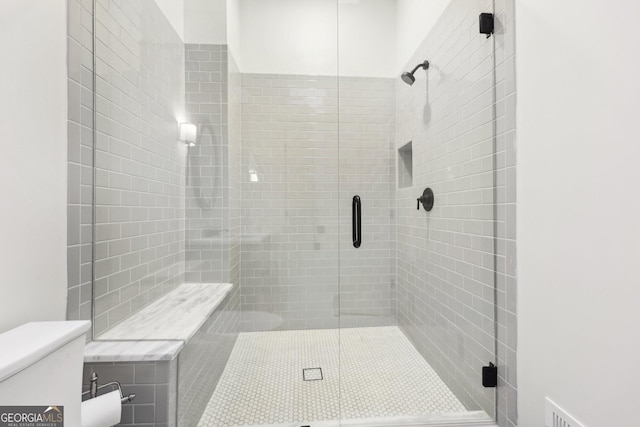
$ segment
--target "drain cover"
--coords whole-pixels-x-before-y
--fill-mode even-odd
[[[303,371],[303,380],[306,381],[312,381],[323,380],[322,368],[304,368]]]

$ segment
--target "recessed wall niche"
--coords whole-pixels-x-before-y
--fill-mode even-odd
[[[398,188],[404,188],[411,187],[413,179],[412,178],[413,173],[412,148],[412,143],[411,141],[398,149],[398,169]]]

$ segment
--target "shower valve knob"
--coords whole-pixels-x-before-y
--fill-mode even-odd
[[[431,211],[433,207],[434,203],[434,195],[433,191],[429,188],[426,188],[423,193],[421,197],[417,199],[417,209],[418,211],[420,207],[420,203],[422,203],[425,210],[427,211]]]

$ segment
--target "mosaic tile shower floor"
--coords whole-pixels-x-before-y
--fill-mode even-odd
[[[305,424],[313,422],[343,419],[372,419],[466,412],[464,407],[397,327],[366,328],[241,333],[223,374],[198,425],[211,427],[272,425],[292,423]],[[322,368],[322,380],[303,381],[303,369]]]

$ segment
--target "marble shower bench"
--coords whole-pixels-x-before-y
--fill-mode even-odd
[[[195,426],[215,387],[237,338],[239,322],[239,296],[231,283],[185,283],[102,334],[94,341],[88,342],[85,349],[83,384],[86,390],[92,370],[98,374],[100,384],[112,381],[119,381],[127,393],[136,393],[136,400],[124,406],[120,426]]]

